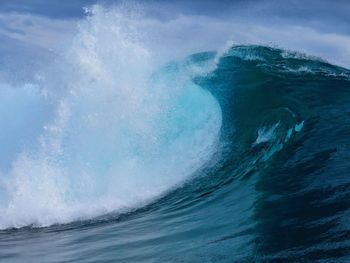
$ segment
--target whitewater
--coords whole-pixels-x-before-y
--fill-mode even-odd
[[[68,51],[60,56],[46,71],[40,73],[40,79],[35,83],[29,83],[17,88],[3,86],[3,107],[19,105],[12,112],[6,113],[3,119],[25,118],[48,110],[52,113],[39,123],[43,127],[30,127],[41,131],[38,137],[25,135],[20,147],[25,149],[16,154],[7,172],[2,176],[1,193],[2,197],[0,223],[2,229],[10,227],[41,226],[70,222],[79,219],[85,219],[115,211],[126,211],[143,205],[186,180],[210,158],[215,150],[221,123],[221,112],[218,103],[209,92],[191,82],[193,71],[207,70],[184,65],[181,69],[166,68],[156,73],[157,66],[153,64],[152,55],[137,39],[137,32],[129,25],[131,15],[115,10],[109,11],[96,6],[88,10],[88,18],[79,25],[79,31]],[[20,126],[20,122],[5,133],[11,136]],[[26,146],[26,141],[30,141],[30,147]],[[24,103],[18,103],[19,98]]]

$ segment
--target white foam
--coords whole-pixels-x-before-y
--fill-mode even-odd
[[[279,126],[279,122],[269,127],[263,126],[265,127],[259,128],[258,133],[258,135],[256,140],[254,143],[255,145],[268,142],[272,139],[275,133],[276,128]]]
[[[144,46],[134,19],[135,13],[119,9],[106,10],[96,6],[89,10],[90,14],[79,26],[78,33],[69,49],[59,57],[55,63],[41,74],[39,83],[41,92],[39,97],[43,100],[49,100],[56,109],[50,121],[43,127],[43,131],[37,140],[38,146],[36,150],[27,150],[20,152],[12,163],[12,168],[0,176],[0,229],[30,225],[43,226],[89,218],[113,211],[122,212],[142,205],[160,196],[170,189],[185,181],[212,156],[221,125],[221,110],[219,105],[211,94],[192,83],[185,69],[181,72],[165,72],[162,78],[150,81],[150,76],[159,66],[153,58],[154,51]]]

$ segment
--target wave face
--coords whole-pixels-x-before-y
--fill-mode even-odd
[[[202,52],[160,67],[152,53],[140,42],[128,19],[95,7],[86,21],[80,25],[79,32],[69,50],[39,76],[37,82],[18,87],[3,84],[0,108],[2,133],[0,155],[2,159],[0,189],[0,243],[2,258],[17,261],[43,258],[47,262],[67,261],[82,262],[95,261],[140,262],[284,262],[330,260],[349,261],[349,227],[347,216],[350,212],[349,145],[350,117],[350,71],[302,54],[261,46],[233,46],[222,52]]]

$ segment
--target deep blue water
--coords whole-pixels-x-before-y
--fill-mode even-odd
[[[168,60],[168,53],[158,48],[161,59],[148,49],[149,39],[140,37],[137,30],[145,25],[163,30],[158,24],[144,19],[141,26],[129,15],[95,6],[73,34],[73,40],[57,51],[42,51],[35,43],[20,39],[28,50],[23,53],[26,62],[35,61],[24,69],[12,64],[2,69],[0,90],[0,262],[350,262],[350,231],[348,222],[350,213],[350,70],[304,53],[263,45],[249,45],[231,44],[220,50],[199,52]],[[15,58],[10,51],[17,48],[7,44],[5,53]],[[45,12],[32,4],[32,13]],[[5,11],[17,7],[7,4]]]

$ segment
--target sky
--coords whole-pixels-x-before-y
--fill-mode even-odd
[[[83,8],[95,4],[104,5],[108,10],[116,6],[131,6],[142,13],[137,28],[146,35],[145,42],[161,53],[164,58],[171,58],[170,53],[174,58],[188,55],[194,52],[209,50],[219,50],[229,43],[242,44],[257,44],[268,45],[302,52],[325,59],[332,63],[350,68],[350,1],[344,0],[311,0],[307,1],[297,0],[280,1],[276,0],[267,0],[255,1],[251,0],[219,1],[198,0],[192,1],[180,0],[176,1],[162,0],[137,1],[97,0],[0,0],[0,7],[0,77],[15,72],[19,79],[30,77],[35,69],[42,67],[50,59],[62,49],[73,39],[77,31],[77,25],[87,16]],[[23,67],[23,61],[32,65],[29,67]]]

